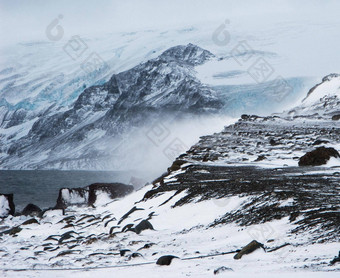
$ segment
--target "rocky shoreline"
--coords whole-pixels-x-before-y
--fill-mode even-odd
[[[56,201],[56,205],[52,207],[44,209],[39,208],[37,205],[30,203],[20,212],[16,212],[13,194],[0,194],[0,217],[17,216],[34,216],[43,217],[46,212],[53,210],[63,210],[69,206],[75,205],[80,206],[94,206],[94,203],[98,202],[98,198],[103,198],[106,200],[112,200],[123,197],[134,190],[134,186],[120,183],[95,183],[88,186],[80,188],[61,188],[59,191],[58,197]]]

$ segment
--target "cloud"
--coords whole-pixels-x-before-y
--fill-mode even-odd
[[[64,16],[62,20],[66,35],[70,36],[76,34],[81,35],[120,31],[130,31],[157,28],[167,28],[177,26],[181,26],[211,21],[242,17],[246,19],[251,16],[263,21],[263,17],[270,19],[278,17],[289,19],[292,15],[301,14],[301,17],[336,17],[340,6],[340,2],[331,0],[325,1],[284,1],[280,0],[272,1],[267,0],[257,1],[234,1],[212,0],[208,1],[198,0],[174,0],[170,1],[160,0],[128,0],[124,1],[114,0],[102,0],[98,1],[84,0],[75,0],[71,1],[63,0],[29,0],[23,1],[17,0],[7,1],[1,0],[0,5],[0,39],[4,42],[18,42],[26,40],[46,39],[43,35],[47,25],[60,14]]]

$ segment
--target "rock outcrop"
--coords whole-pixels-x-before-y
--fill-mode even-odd
[[[13,199],[13,194],[0,194],[0,217],[6,217],[9,215],[14,215],[15,213],[15,205]]]
[[[318,166],[326,164],[331,157],[339,158],[340,156],[339,152],[333,148],[320,147],[308,153],[307,153],[299,159],[299,166]]]
[[[106,198],[113,199],[122,197],[130,193],[134,190],[133,186],[120,183],[95,183],[83,188],[64,188],[60,189],[56,205],[55,208],[65,208],[71,205],[86,205],[93,206],[96,202],[99,196],[106,196]]]

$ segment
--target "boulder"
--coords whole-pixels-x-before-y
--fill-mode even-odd
[[[13,194],[0,194],[0,217],[6,217],[9,215],[14,215],[15,213],[15,207],[13,199]]]
[[[111,199],[122,197],[130,193],[134,190],[133,186],[120,183],[95,183],[83,188],[64,188],[60,189],[55,209],[64,209],[69,206],[74,205],[86,205],[93,206],[98,199],[99,195],[105,196],[104,200],[108,198]]]
[[[60,188],[59,193],[57,201],[55,208],[60,209],[64,209],[68,206],[73,205],[84,205],[88,203],[89,196],[89,192],[88,188]]]
[[[39,222],[34,218],[30,218],[32,219],[27,220],[20,225],[24,225],[37,224],[39,224]]]
[[[337,121],[340,120],[340,114],[336,114],[338,115],[333,115],[332,118],[333,121]]]
[[[142,220],[137,226],[133,228],[134,231],[138,234],[139,234],[144,230],[151,229],[149,230],[154,230],[154,229],[151,223],[147,220]]]
[[[88,205],[92,205],[97,201],[97,197],[101,194],[105,194],[111,199],[122,197],[130,193],[134,190],[133,186],[120,183],[94,183],[96,184],[92,184],[89,186],[89,190]]]
[[[167,265],[167,266],[171,264],[171,263],[174,258],[178,258],[178,257],[171,255],[164,255],[166,256],[162,256],[157,260],[156,264],[159,265]]]
[[[30,204],[27,205],[23,210],[21,214],[27,216],[38,216],[42,211],[39,207],[35,205],[30,203]]]
[[[255,240],[253,240],[239,251],[234,257],[234,259],[241,259],[243,255],[252,253],[253,252],[259,248],[263,248],[264,246],[263,244],[258,242]]]
[[[264,155],[259,155],[255,161],[256,162],[262,161],[266,159],[266,156]]]
[[[318,166],[326,164],[331,157],[339,158],[340,156],[340,155],[336,149],[332,148],[320,147],[308,153],[307,153],[299,159],[299,166]]]
[[[273,139],[269,139],[271,140],[269,142],[271,146],[275,146],[279,144]]]

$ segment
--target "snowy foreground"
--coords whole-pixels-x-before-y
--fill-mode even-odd
[[[37,223],[19,226],[23,229],[15,236],[3,235],[1,239],[1,277],[112,277],[134,277],[137,273],[150,277],[178,277],[185,276],[200,277],[213,276],[216,269],[224,266],[232,269],[218,275],[229,277],[259,276],[263,277],[285,277],[290,274],[296,277],[335,277],[340,269],[340,264],[328,265],[339,251],[339,242],[332,240],[321,240],[313,242],[312,234],[304,232],[292,234],[291,230],[297,227],[286,217],[260,224],[242,225],[232,223],[210,226],[213,222],[226,214],[235,212],[248,202],[253,201],[253,195],[240,194],[228,197],[203,201],[198,198],[179,206],[178,202],[189,196],[190,191],[170,190],[150,195],[157,186],[149,185],[121,199],[111,201],[103,193],[97,200],[94,207],[68,207],[63,216],[61,210],[48,211]],[[266,251],[260,249],[237,260],[233,259],[236,250],[240,249],[254,239],[264,243]],[[126,224],[136,225],[144,219],[148,219],[155,230],[144,230],[139,234],[132,231],[126,231]],[[7,217],[1,225],[12,227],[21,224],[32,217]],[[160,256],[170,254],[181,258],[173,260],[171,266],[160,266],[155,263]],[[185,170],[179,169],[162,180],[166,186],[176,182],[178,176],[185,174]],[[278,207],[288,207],[295,201],[292,199],[282,200]],[[138,208],[125,218],[123,216],[134,207]],[[207,255],[217,255],[224,252],[234,252],[224,255],[203,257]],[[122,257],[120,251],[124,249],[128,249]],[[197,170],[199,174],[205,174],[204,170]],[[289,244],[277,250],[274,249],[284,245]],[[335,169],[328,172],[334,175]],[[263,205],[269,205],[263,200]]]

